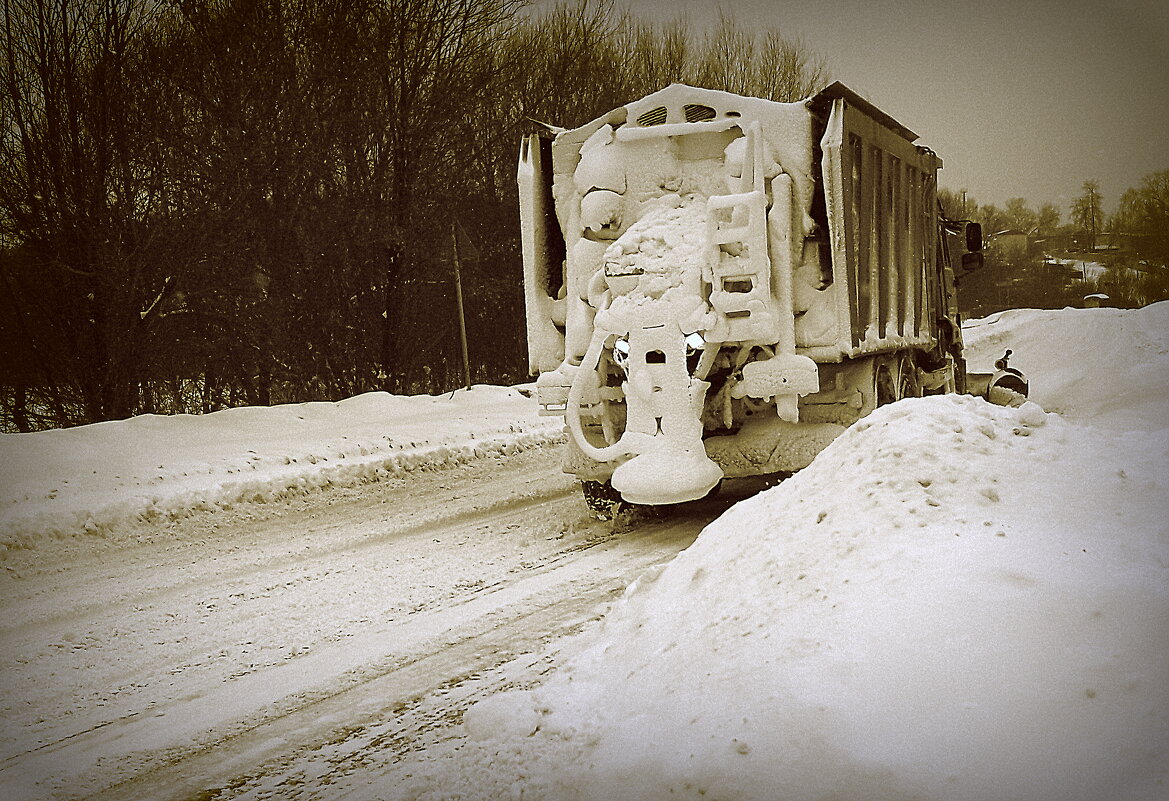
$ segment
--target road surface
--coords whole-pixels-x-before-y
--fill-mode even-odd
[[[147,524],[110,542],[95,541],[56,563],[47,555],[17,576],[5,575],[0,641],[5,660],[0,796],[6,799],[334,799],[361,786],[363,775],[385,777],[406,756],[448,737],[469,704],[503,689],[535,686],[573,652],[573,634],[597,618],[641,572],[676,555],[730,502],[719,500],[669,514],[641,514],[612,523],[590,518],[574,483],[560,472],[558,446],[365,486],[319,492],[273,504],[249,504],[171,522]]]

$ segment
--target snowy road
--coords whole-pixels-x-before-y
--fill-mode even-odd
[[[535,685],[562,657],[560,640],[597,616],[639,573],[688,546],[727,501],[621,530],[589,518],[572,482],[558,471],[559,447],[548,447],[402,480],[316,494],[293,503],[247,505],[142,531],[130,547],[100,542],[60,563],[43,562],[6,586],[7,617],[0,626],[0,644],[9,661],[0,784],[4,798],[86,797],[132,799],[233,797],[336,798],[335,780],[352,773],[381,773],[404,753],[425,746],[477,699],[504,688]]]

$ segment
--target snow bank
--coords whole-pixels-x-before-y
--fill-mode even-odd
[[[996,358],[1005,344],[1016,350],[1016,364],[1029,372],[1036,398],[1063,414],[1048,413],[1034,402],[1014,410],[956,396],[907,400],[881,409],[845,433],[795,478],[728,511],[675,560],[633,586],[589,638],[584,652],[540,689],[508,695],[468,714],[468,735],[454,750],[416,765],[409,783],[382,791],[395,798],[696,799],[928,799],[932,801],[1158,799],[1169,797],[1169,474],[1167,304],[1142,310],[1018,311],[972,326],[976,357]]]
[[[1169,411],[1165,396],[1169,373],[1169,301],[1133,310],[1111,308],[1047,310],[1012,310],[968,322],[964,327],[968,365],[972,371],[993,371],[993,362],[1009,347],[1013,352],[1009,362],[1031,378],[1031,398],[1045,408],[1086,424],[1133,430],[1153,430],[1169,427]]]
[[[514,388],[477,386],[442,396],[393,396],[386,393],[369,393],[334,403],[322,402],[286,405],[270,408],[232,408],[207,415],[145,416],[63,430],[0,435],[0,559],[11,549],[35,547],[43,538],[104,533],[126,520],[182,516],[193,510],[228,506],[240,502],[262,502],[328,485],[353,484],[492,455],[505,455],[561,438],[559,420],[538,418],[536,403]]]

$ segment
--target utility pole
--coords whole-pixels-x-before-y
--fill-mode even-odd
[[[461,351],[464,385],[469,390],[471,386],[468,346],[466,328],[458,246],[457,228],[453,223],[451,229],[457,311],[459,324]]]
[[[1096,212],[1096,198],[1094,186],[1089,186],[1089,204],[1090,226],[1090,250],[1094,253],[1097,233]]]
[[[393,341],[391,327],[393,323],[391,311],[392,302],[394,295],[394,282],[397,276],[400,253],[396,245],[392,245],[385,248],[385,269],[383,294],[382,331],[380,354],[381,382],[381,390],[388,392],[394,392],[396,388],[396,383],[391,377]]]

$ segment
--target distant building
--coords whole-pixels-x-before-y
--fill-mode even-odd
[[[992,234],[989,238],[989,245],[1005,256],[1015,256],[1025,254],[1028,248],[1029,240],[1027,234],[1016,229],[1008,229]]]
[[[1074,236],[1070,233],[1053,233],[1034,239],[1031,243],[1044,252],[1051,254],[1070,250],[1074,244]]]

